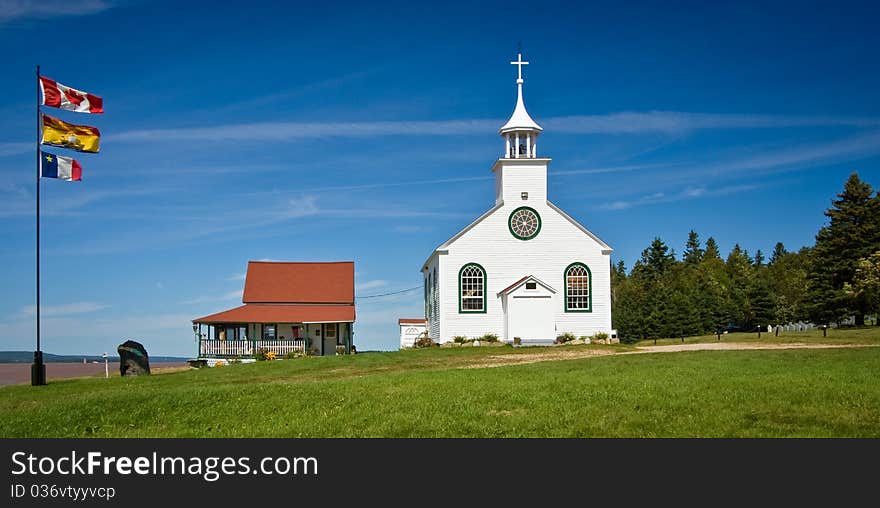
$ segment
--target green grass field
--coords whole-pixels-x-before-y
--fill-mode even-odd
[[[811,350],[719,351],[607,355],[559,360],[565,354],[629,352],[630,346],[569,346],[550,348],[472,348],[436,349],[244,364],[135,378],[87,378],[53,382],[47,387],[13,386],[0,388],[0,432],[3,437],[582,437],[727,436],[750,437],[791,436],[852,437],[880,437],[880,347]],[[838,341],[880,345],[871,333],[856,330],[849,339],[839,332]],[[488,368],[482,366],[499,361],[531,361],[546,354],[554,360]],[[820,338],[803,337],[798,342],[834,343]],[[735,335],[724,339],[740,341]]]

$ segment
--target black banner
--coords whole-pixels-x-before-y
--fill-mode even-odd
[[[272,500],[291,506],[307,502],[327,506],[366,501],[396,505],[450,502],[467,507],[481,499],[493,506],[507,503],[552,506],[576,499],[606,498],[617,504],[628,500],[709,500],[708,495],[729,500],[791,503],[795,499],[821,500],[843,505],[859,500],[859,490],[871,488],[880,440],[629,440],[525,439],[494,440],[440,439],[94,439],[0,439],[5,472],[7,506],[82,505],[91,506],[144,505],[210,502],[222,506]]]

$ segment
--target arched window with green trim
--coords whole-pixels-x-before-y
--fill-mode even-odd
[[[427,319],[432,321],[433,315],[433,293],[431,289],[432,287],[432,275],[429,271],[427,282],[428,282],[427,289],[428,314]]]
[[[427,273],[424,278],[424,314],[426,319],[430,319],[429,302],[428,296],[429,294],[429,285]]]
[[[486,313],[487,278],[485,269],[480,265],[476,263],[468,263],[461,268],[459,274],[459,313]]]
[[[592,276],[588,267],[584,263],[576,262],[569,265],[565,270],[564,276],[565,298],[565,312],[592,312]]]
[[[433,271],[433,278],[432,295],[433,309],[432,313],[434,316],[438,316],[439,304],[438,279],[438,272],[436,266]]]

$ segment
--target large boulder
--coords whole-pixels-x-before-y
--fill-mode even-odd
[[[127,341],[118,346],[117,350],[120,358],[120,372],[121,376],[127,376],[150,375],[150,369],[148,355],[144,347],[139,343],[128,339]]]

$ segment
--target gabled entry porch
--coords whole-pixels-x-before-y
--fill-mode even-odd
[[[504,341],[510,343],[517,343],[535,345],[548,345],[553,344],[556,335],[555,331],[553,297],[557,290],[531,275],[522,278],[498,293],[501,299],[505,317]]]

